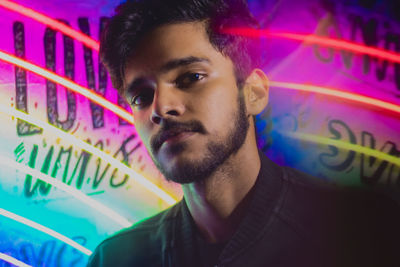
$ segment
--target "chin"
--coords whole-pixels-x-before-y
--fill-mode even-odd
[[[185,155],[180,155],[168,161],[155,162],[156,165],[161,172],[168,181],[172,181],[181,184],[185,184],[204,181],[214,173],[223,162],[217,161],[212,157],[202,156],[197,153],[194,154],[190,154],[195,158],[190,158]]]
[[[156,165],[161,172],[168,181],[172,181],[177,183],[184,184],[190,183],[203,180],[209,174],[204,172],[201,167],[201,163],[195,160],[188,159],[188,157],[180,155],[167,160],[156,162]]]

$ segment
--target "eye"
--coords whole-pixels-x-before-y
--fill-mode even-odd
[[[187,88],[194,84],[195,83],[205,78],[207,76],[204,74],[198,73],[194,73],[188,72],[190,73],[186,73],[178,77],[175,82],[178,88]]]
[[[131,97],[130,102],[130,104],[134,107],[141,108],[146,106],[152,103],[154,95],[154,91],[150,89],[147,89],[143,91],[142,92]]]

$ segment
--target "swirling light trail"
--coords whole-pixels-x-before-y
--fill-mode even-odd
[[[39,179],[60,189],[94,209],[101,213],[118,224],[123,227],[128,227],[132,225],[132,222],[131,222],[111,209],[86,195],[78,190],[54,178],[28,166],[24,164],[16,162],[13,160],[2,155],[0,155],[0,165],[2,165],[6,168],[13,168],[23,172]]]
[[[30,265],[26,264],[23,262],[18,260],[13,257],[6,254],[0,252],[0,259],[12,264],[18,267],[33,267]]]
[[[280,132],[282,135],[307,142],[316,143],[327,145],[332,145],[340,148],[357,152],[363,154],[371,156],[394,164],[400,167],[400,158],[385,153],[377,150],[359,145],[346,142],[316,135],[304,133],[296,132]]]
[[[45,78],[53,81],[86,97],[92,101],[115,113],[116,115],[134,125],[134,120],[132,114],[119,106],[110,102],[110,101],[92,91],[48,70],[38,66],[2,51],[0,51],[0,59],[7,62],[21,67]],[[323,94],[365,104],[368,106],[373,106],[385,109],[398,113],[400,113],[400,106],[392,103],[353,93],[349,93],[336,89],[319,86],[285,82],[271,81],[270,85],[274,87],[281,87]]]
[[[392,103],[365,96],[358,94],[343,91],[336,89],[308,84],[303,84],[283,82],[272,81],[269,83],[271,87],[277,87],[281,88],[292,89],[312,93],[316,93],[334,97],[353,101],[354,102],[358,102],[364,104],[368,106],[373,106],[391,111],[400,114],[400,106]]]
[[[8,218],[35,229],[53,237],[69,245],[85,254],[89,256],[93,253],[91,251],[73,240],[47,227],[33,221],[21,216],[14,213],[8,211],[4,209],[0,208],[0,215],[1,215]]]
[[[96,147],[89,144],[59,129],[58,128],[47,123],[15,109],[4,106],[0,104],[0,112],[13,116],[33,124],[48,131],[53,132],[55,136],[59,136],[59,137],[72,143],[93,154],[98,156],[112,164],[122,170],[126,173],[130,175],[130,177],[163,200],[170,205],[174,204],[177,200],[170,195],[162,189],[132,169]],[[119,217],[124,226],[126,224],[126,220]],[[100,209],[104,209],[101,206]]]
[[[358,54],[364,54],[390,61],[397,63],[400,63],[400,54],[387,50],[379,48],[367,46],[345,40],[319,36],[312,34],[304,34],[281,32],[275,32],[267,30],[260,29],[242,28],[226,28],[221,31],[227,34],[238,35],[254,38],[280,38],[294,40],[312,44],[316,44],[334,48],[346,50]]]
[[[71,90],[84,96],[94,102],[111,111],[121,118],[134,125],[133,116],[129,112],[117,105],[112,103],[108,100],[102,96],[96,93],[89,89],[77,84],[72,81],[53,72],[22,59],[12,55],[0,50],[0,59],[4,61],[18,66],[34,73],[61,85]]]
[[[12,1],[4,0],[0,0],[0,6],[1,6],[9,10],[20,14],[33,19],[50,27],[55,29],[72,38],[82,43],[88,47],[93,49],[97,52],[99,49],[99,43],[95,40],[85,34],[70,27],[56,20],[34,10],[24,6],[16,3]]]
[[[400,63],[400,54],[383,49],[367,46],[344,40],[318,36],[311,34],[303,34],[283,32],[275,32],[262,29],[240,28],[226,28],[222,31],[228,34],[232,34],[246,36],[256,38],[264,37],[275,38],[280,38],[299,41],[331,47],[351,51],[358,54],[365,54]],[[46,15],[24,6],[8,0],[0,0],[0,6],[35,20],[53,28],[81,42],[96,51],[99,51],[99,42],[84,34]]]

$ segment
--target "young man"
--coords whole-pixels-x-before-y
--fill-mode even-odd
[[[121,5],[107,27],[101,43],[101,56],[110,73],[114,85],[132,106],[136,129],[153,160],[166,179],[182,184],[184,198],[171,208],[102,242],[91,257],[89,266],[390,266],[400,266],[397,250],[400,246],[400,216],[392,211],[398,208],[394,202],[369,194],[336,188],[292,169],[277,166],[258,151],[253,117],[264,109],[268,102],[268,81],[262,70],[258,69],[257,45],[243,38],[223,34],[223,27],[258,27],[244,2],[239,0],[142,0]]]

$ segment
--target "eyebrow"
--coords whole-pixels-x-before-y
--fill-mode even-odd
[[[201,63],[205,62],[210,64],[210,60],[206,58],[197,57],[193,56],[189,56],[183,58],[173,59],[167,62],[162,66],[160,67],[159,72],[164,73],[180,67],[187,66],[191,64],[197,63]],[[130,92],[134,91],[136,87],[146,83],[147,79],[144,77],[139,77],[135,79],[126,87],[125,93],[126,92]]]
[[[135,79],[129,84],[128,85],[124,91],[126,93],[133,92],[137,89],[136,88],[142,85],[147,83],[149,81],[144,77],[139,77]]]
[[[166,63],[160,68],[160,72],[163,73],[167,72],[180,67],[189,65],[195,63],[200,63],[204,62],[209,63],[211,62],[206,58],[203,58],[191,56],[190,56],[188,57],[187,57],[176,59],[171,60]]]

